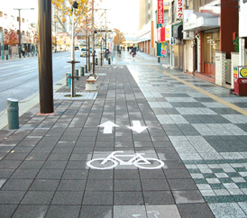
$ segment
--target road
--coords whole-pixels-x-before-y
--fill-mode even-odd
[[[39,83],[38,60],[38,56],[33,57],[11,60],[5,61],[1,61],[0,64],[0,113],[6,109],[6,98],[12,98],[17,99],[19,102],[39,92]],[[62,52],[60,53],[53,53],[53,84],[64,78],[66,74],[66,72],[70,72],[71,66],[68,62],[71,58],[71,52]],[[81,63],[75,65],[78,69],[80,66],[84,66],[86,62],[86,57],[82,58],[79,56],[80,52],[75,50],[75,59]]]

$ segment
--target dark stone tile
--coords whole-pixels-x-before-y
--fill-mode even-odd
[[[57,191],[51,203],[51,204],[62,205],[81,205],[83,196],[83,191]]]
[[[50,204],[51,201],[54,194],[54,192],[50,191],[28,191],[25,196],[23,200],[22,199],[21,204],[29,204],[36,205],[34,204],[46,205]]]
[[[166,179],[142,179],[141,181],[143,190],[146,191],[159,191],[170,190],[169,185],[168,187],[168,183]]]
[[[139,175],[139,171],[135,169],[117,169],[116,171],[115,169],[114,179],[116,180],[127,179],[125,180],[130,179],[140,179]]]
[[[12,217],[15,218],[24,218],[22,217],[29,218],[36,218],[45,217],[45,215],[48,209],[48,205],[20,205],[17,209]]]
[[[6,205],[8,204],[4,205],[5,204],[1,205],[0,206],[0,212],[1,210],[0,215],[0,217],[3,218],[7,218],[11,217],[12,213],[13,214],[17,207],[17,205]]]
[[[45,217],[48,218],[53,218],[57,217],[62,218],[78,218],[79,216],[80,208],[79,204],[78,206],[68,205],[51,205]]]
[[[58,181],[61,177],[64,171],[63,169],[41,169],[38,175],[37,174],[37,179],[42,179],[57,180],[58,178]]]
[[[29,190],[36,191],[54,191],[56,190],[59,183],[59,180],[55,180],[39,179],[35,179],[32,184]]]
[[[114,191],[121,191],[126,192],[131,191],[140,192],[142,190],[140,180],[136,180],[132,179],[134,180],[115,180],[114,183]]]
[[[113,205],[113,192],[109,192],[97,191],[86,191],[84,195],[83,201],[83,205]]]
[[[0,203],[1,205],[6,204],[19,204],[23,197],[25,193],[25,191],[0,191]]]
[[[189,173],[186,169],[164,169],[165,174],[167,179],[191,179],[191,177]]]
[[[35,178],[39,171],[39,169],[18,169],[12,174],[11,178],[22,179],[31,179]]]
[[[86,180],[61,180],[59,186],[57,190],[60,191],[81,191],[85,190]]]
[[[112,191],[113,189],[113,181],[111,180],[105,180],[101,179],[103,180],[89,180],[87,181],[86,190],[89,191]]]
[[[140,175],[142,180],[143,179],[154,179],[158,178],[161,179],[165,179],[165,175],[162,169],[147,170],[143,169],[139,169]]]
[[[194,181],[192,180],[194,179],[168,179],[169,187],[170,185],[171,190],[197,190],[197,187]]]
[[[144,197],[145,205],[164,205],[175,204],[173,197],[170,191],[145,191],[144,193]]]
[[[8,180],[7,180],[1,190],[8,191],[24,191],[28,190],[29,187],[33,181],[32,179],[10,179]]]
[[[143,199],[142,192],[114,192],[114,205],[143,205],[144,203]]]
[[[62,179],[66,179],[68,180],[73,179],[71,180],[76,179],[83,180],[87,179],[88,175],[88,170],[83,170],[79,169],[73,170],[75,169],[66,169],[63,174]]]

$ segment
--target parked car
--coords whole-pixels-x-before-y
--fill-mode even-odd
[[[87,49],[86,48],[82,48],[80,53],[80,57],[86,57],[87,55]]]
[[[79,46],[75,46],[75,50],[79,50]]]

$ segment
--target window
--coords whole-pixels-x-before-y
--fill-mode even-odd
[[[219,32],[215,32],[211,33],[206,33],[204,36],[205,53],[205,62],[208,63],[215,63],[215,52],[220,50],[219,49],[220,45],[219,44]]]
[[[3,17],[3,13],[4,12],[0,11],[0,17]]]
[[[8,18],[7,14],[4,14],[4,19],[7,19]]]

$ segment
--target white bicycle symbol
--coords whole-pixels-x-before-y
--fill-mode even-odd
[[[113,152],[105,158],[96,158],[91,160],[87,162],[87,166],[93,169],[103,170],[115,168],[118,164],[123,165],[133,165],[139,168],[144,169],[158,169],[164,166],[164,162],[160,160],[153,158],[145,158],[141,155],[145,155],[144,153],[140,153],[121,155],[116,153],[122,153],[125,151],[116,151],[114,152]],[[119,158],[130,158],[130,159],[126,161]]]

